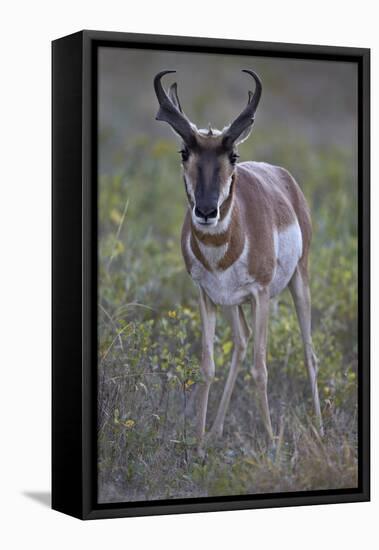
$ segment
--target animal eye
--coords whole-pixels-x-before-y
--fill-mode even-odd
[[[239,157],[240,156],[236,153],[231,153],[229,158],[231,163],[232,164],[234,165],[237,161]]]
[[[183,162],[187,161],[189,157],[189,152],[187,148],[183,149],[178,152],[182,155],[181,156]]]

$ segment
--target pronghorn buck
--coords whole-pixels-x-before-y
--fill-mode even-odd
[[[230,319],[234,344],[231,365],[217,413],[209,436],[222,436],[225,417],[240,366],[245,356],[249,337],[251,333],[241,304],[251,304],[253,316],[254,346],[252,373],[264,425],[270,440],[274,440],[267,393],[266,349],[270,300],[289,286],[295,305],[304,347],[305,362],[309,377],[315,413],[320,433],[323,431],[317,383],[317,361],[311,338],[311,308],[308,278],[308,259],[311,236],[311,218],[305,198],[297,183],[286,169],[261,162],[238,162],[237,146],[250,135],[262,90],[262,84],[257,74],[250,70],[243,70],[255,80],[255,93],[249,91],[247,105],[237,118],[221,131],[211,128],[199,129],[185,116],[178,98],[176,83],[172,84],[167,94],[162,86],[161,78],[172,71],[162,71],[154,77],[154,88],[160,107],[156,118],[169,124],[182,140],[181,155],[185,188],[188,200],[188,207],[182,231],[182,251],[187,270],[198,287],[202,328],[201,384],[198,392],[197,433],[200,440],[204,439],[209,390],[215,375],[213,352],[217,306],[223,306]]]

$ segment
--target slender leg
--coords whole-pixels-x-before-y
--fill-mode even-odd
[[[230,316],[234,346],[231,364],[221,400],[219,406],[214,423],[211,430],[211,434],[217,436],[221,436],[223,431],[224,421],[240,366],[246,355],[247,344],[251,331],[247,323],[241,306],[233,306],[227,309]]]
[[[269,408],[267,393],[267,378],[266,355],[267,335],[270,299],[269,294],[269,290],[266,288],[259,291],[255,294],[255,308],[253,308],[254,320],[254,362],[251,372],[257,387],[258,398],[258,402],[261,412],[263,421],[270,440],[274,439]]]
[[[199,301],[202,326],[202,348],[201,367],[202,380],[199,386],[197,397],[198,402],[197,429],[197,435],[200,440],[203,438],[205,431],[206,418],[209,390],[215,375],[215,370],[213,354],[216,316],[216,311],[213,303],[200,287],[200,299]]]
[[[318,362],[313,346],[311,334],[311,304],[309,287],[306,274],[303,274],[298,267],[293,276],[289,285],[290,290],[294,301],[303,341],[305,361],[310,382],[314,409],[320,433],[323,436],[323,427],[318,390],[317,380]]]

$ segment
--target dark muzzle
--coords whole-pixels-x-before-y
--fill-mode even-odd
[[[195,208],[195,215],[199,217],[204,218],[205,220],[209,219],[216,218],[218,213],[217,205],[211,204],[208,205],[204,204],[198,204]]]

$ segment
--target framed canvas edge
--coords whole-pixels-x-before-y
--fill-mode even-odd
[[[81,492],[78,503],[71,511],[66,508],[61,511],[82,519],[89,519],[248,509],[366,501],[370,500],[370,365],[370,267],[369,262],[370,224],[369,220],[370,170],[370,49],[273,43],[232,40],[133,34],[96,31],[82,31],[71,36],[80,36],[82,41],[82,112],[82,156],[80,170],[80,183],[82,191],[82,233],[72,237],[82,239],[82,269],[80,276],[82,287],[82,341],[80,379],[82,394],[80,423],[82,444],[79,459],[81,468]],[[360,223],[359,261],[360,275],[360,370],[361,376],[359,388],[360,397],[360,488],[341,492],[332,490],[293,495],[283,494],[228,498],[175,500],[169,502],[149,501],[142,503],[97,504],[94,483],[96,468],[93,459],[96,455],[95,388],[95,363],[92,328],[96,314],[96,276],[97,262],[94,253],[95,248],[96,222],[95,210],[97,203],[93,183],[96,177],[96,167],[92,153],[97,145],[97,135],[94,126],[96,84],[93,79],[95,58],[93,51],[99,45],[106,45],[118,42],[123,46],[154,47],[158,49],[173,48],[221,50],[236,54],[242,49],[250,55],[268,55],[277,56],[353,60],[358,63],[359,71],[360,100],[359,111],[361,130],[359,142],[360,164],[358,168],[361,188],[359,211]]]
[[[82,498],[83,490],[82,469],[82,369],[86,369],[82,361],[82,222],[82,149],[81,142],[83,130],[82,115],[82,54],[83,42],[81,33],[77,33],[64,40],[52,43],[52,424],[51,474],[52,498],[52,508],[77,517],[83,517]]]

